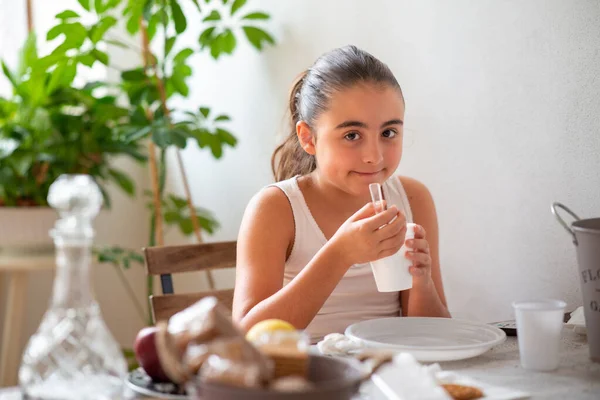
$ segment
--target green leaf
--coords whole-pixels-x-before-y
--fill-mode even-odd
[[[57,62],[64,60],[64,55],[59,53],[53,53],[39,59],[37,63],[40,69],[45,70],[49,69],[52,66],[56,65]]]
[[[106,10],[109,10],[117,7],[121,2],[121,0],[108,0],[107,4],[105,6]]]
[[[14,157],[10,159],[13,161],[13,166],[15,169],[18,175],[23,176],[30,170],[33,164],[33,154],[27,154],[15,159]]]
[[[235,0],[231,8],[231,14],[232,16],[242,7],[246,4],[247,0]]]
[[[112,27],[117,24],[117,19],[111,16],[106,16],[101,19],[93,28],[91,32],[90,38],[94,44],[95,43],[99,42],[103,37],[106,32]]]
[[[222,121],[231,121],[231,118],[227,115],[220,115],[214,120],[219,122]]]
[[[185,148],[187,144],[187,140],[188,136],[187,133],[181,130],[177,129],[174,129],[169,132],[170,134],[170,141],[171,143],[179,148]]]
[[[92,56],[92,55],[88,53],[89,54],[83,54],[77,57],[78,62],[82,63],[83,64],[88,67],[92,67],[92,66],[96,60],[96,58]]]
[[[126,27],[127,31],[132,35],[133,35],[138,32],[139,28],[139,16],[135,15],[132,15],[127,22]]]
[[[48,32],[47,36],[47,40],[52,40],[59,36],[60,34],[64,34],[67,38],[74,42],[83,43],[87,34],[87,29],[79,22],[75,22],[71,23],[63,23],[55,26]]]
[[[223,52],[224,54],[226,45],[224,42],[224,33],[221,33],[215,37],[212,43],[211,42],[211,47],[210,51],[211,55],[214,59],[218,59]]]
[[[61,34],[64,34],[64,41],[53,51],[63,53],[70,49],[79,48],[83,45],[88,35],[87,29],[79,22],[72,23],[64,23],[56,26],[49,31],[47,35],[47,40],[53,40]]]
[[[205,48],[206,46],[210,46],[212,42],[213,42],[215,37],[213,36],[214,32],[216,29],[216,27],[211,27],[203,31],[199,38],[199,44],[200,42],[202,48]]]
[[[64,73],[61,83],[62,86],[67,87],[71,85],[76,75],[77,71],[77,65],[75,62],[69,61],[65,70]]]
[[[56,15],[55,18],[63,20],[66,20],[72,18],[79,18],[80,16],[79,14],[72,10],[66,10]]]
[[[233,33],[230,29],[226,29],[221,35],[221,43],[222,49],[225,53],[230,54],[232,54],[236,46],[236,39]]]
[[[144,265],[145,261],[144,257],[140,254],[133,252],[130,255],[130,256],[132,260],[137,262]]]
[[[121,75],[121,78],[126,81],[142,81],[146,79],[146,74],[145,74],[143,69],[141,68],[131,70],[123,71]]]
[[[199,110],[202,115],[207,119],[210,113],[210,109],[206,107],[200,107]]]
[[[139,3],[142,5],[142,15],[144,20],[147,21],[151,18],[151,12],[155,3],[159,3],[159,1],[157,0],[143,0]],[[160,0],[161,5],[163,4],[162,0]]]
[[[157,129],[153,129],[152,134],[152,140],[156,145],[162,149],[164,149],[168,147],[170,143],[169,141],[168,132],[167,132],[163,129],[155,128]]]
[[[62,83],[62,80],[67,68],[67,62],[63,61],[58,64],[51,74],[50,80],[46,88],[46,93],[49,95],[53,93]]]
[[[182,10],[180,6],[176,0],[170,0],[171,9],[176,31],[179,34],[185,31],[187,26],[187,22]]]
[[[193,233],[194,230],[192,221],[189,217],[185,219],[181,219],[179,223],[179,227],[182,233],[187,236]]]
[[[185,97],[187,97],[189,93],[189,88],[185,81],[185,77],[179,74],[175,74],[171,77],[171,81],[176,91]]]
[[[177,39],[177,36],[173,36],[175,37],[168,38],[165,43],[165,56],[169,55]]]
[[[186,48],[182,50],[173,58],[174,63],[178,64],[179,63],[185,62],[187,58],[189,58],[195,52],[190,48]]]
[[[208,143],[209,146],[214,157],[218,159],[221,158],[221,157],[223,153],[222,146],[219,139],[215,136],[211,135],[211,139]]]
[[[102,12],[106,11],[106,5],[103,0],[95,0],[95,4],[94,2],[96,12],[99,14],[104,13]]]
[[[122,172],[112,168],[108,170],[109,174],[122,190],[123,189],[128,195],[133,196],[135,193],[135,185],[132,179],[128,176]]]
[[[130,34],[133,35],[138,32],[140,27],[139,22],[140,18],[143,17],[144,11],[147,5],[151,5],[155,2],[151,2],[146,0],[141,1],[139,0],[129,0],[127,6],[122,14],[128,18],[127,23],[127,29]]]
[[[262,50],[264,41],[273,44],[275,43],[274,39],[266,32],[259,28],[247,26],[243,26],[243,30],[248,40],[253,46],[259,50]]]
[[[78,0],[79,4],[87,11],[90,11],[91,9],[90,4],[90,0]]]
[[[116,40],[105,40],[106,43],[110,44],[123,48],[128,48],[130,47],[126,44],[120,41]]]
[[[170,194],[169,199],[178,210],[182,210],[186,208],[188,205],[187,200],[183,198]]]
[[[221,140],[230,146],[233,147],[237,144],[237,139],[229,132],[223,129],[217,127],[216,131]]]
[[[19,85],[17,80],[3,60],[1,63],[3,72],[7,79],[11,82],[12,86],[16,89]]]
[[[262,12],[255,12],[246,15],[241,19],[248,20],[267,20],[271,17],[267,14]]]
[[[91,92],[97,88],[106,86],[108,85],[104,82],[100,81],[93,81],[85,84],[82,90],[89,92]]]
[[[132,132],[126,135],[126,138],[128,142],[136,142],[141,139],[146,137],[150,132],[152,128],[151,126],[146,126],[138,130],[137,128]]]
[[[196,5],[196,9],[197,8],[199,12],[201,12],[201,8],[198,0],[192,0],[192,2]]]
[[[50,41],[56,38],[61,34],[64,33],[64,24],[60,24],[55,26],[48,31],[46,36],[46,40]]]
[[[110,209],[112,205],[111,199],[110,196],[106,190],[103,185],[98,185],[102,195],[104,204],[107,209]]]
[[[161,13],[159,12],[150,17],[150,18],[147,25],[147,32],[149,40],[153,39],[157,31],[158,26],[161,22]]]
[[[228,0],[222,0],[223,5],[226,5],[228,2]]]
[[[68,61],[64,61],[59,63],[56,68],[52,71],[50,80],[46,89],[46,94],[51,95],[56,89],[64,87],[69,87],[73,81],[76,75],[77,69],[77,64],[74,62]]]
[[[220,21],[221,19],[221,15],[218,10],[213,10],[210,14],[203,19],[203,22],[212,21]]]
[[[104,52],[97,49],[93,49],[91,53],[95,56],[98,61],[105,65],[108,65],[109,61],[109,59],[108,55]]]
[[[164,218],[166,223],[169,224],[177,223],[181,218],[181,216],[179,212],[175,211],[168,211],[164,213]]]
[[[188,65],[182,64],[177,64],[175,68],[174,69],[174,73],[178,75],[180,75],[184,77],[188,77],[192,75],[193,71],[192,70]]]
[[[38,58],[37,52],[36,37],[34,33],[28,34],[28,36],[24,45],[20,51],[20,56],[18,72],[20,76],[24,75],[28,68],[34,68],[35,65]]]

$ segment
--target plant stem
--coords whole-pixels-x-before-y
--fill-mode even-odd
[[[136,309],[141,320],[144,321],[146,318],[146,314],[141,304],[138,300],[125,275],[121,268],[118,264],[114,263],[113,264],[119,278],[124,286],[129,296],[133,302]]]

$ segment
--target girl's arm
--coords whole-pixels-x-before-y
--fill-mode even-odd
[[[295,229],[291,207],[285,194],[275,187],[270,187],[260,192],[250,203],[246,210],[240,229],[238,241],[235,291],[233,309],[233,318],[243,329],[247,330],[262,319],[277,318],[286,320],[299,329],[304,329],[318,312],[350,265],[346,265],[330,246],[325,245],[295,279],[283,288],[283,276],[285,262],[293,244]]]
[[[419,181],[405,177],[400,177],[401,182],[407,194],[413,215],[414,222],[424,228],[427,234],[426,238],[429,245],[429,252],[431,259],[431,275],[427,274],[422,277],[413,277],[413,287],[408,290],[401,292],[401,302],[402,312],[404,316],[450,317],[445,297],[440,269],[439,254],[438,226],[435,206],[429,190]]]

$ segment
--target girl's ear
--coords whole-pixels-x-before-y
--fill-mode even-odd
[[[305,152],[311,155],[316,155],[315,143],[315,139],[313,134],[308,124],[304,121],[299,121],[296,125],[296,130],[297,136],[301,146]]]

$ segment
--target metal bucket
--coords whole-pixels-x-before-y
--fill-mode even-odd
[[[582,219],[567,207],[560,203],[553,203],[552,212],[564,228],[571,234],[576,247],[580,282],[583,299],[583,305],[591,359],[596,362],[600,362],[600,218]],[[558,209],[562,209],[572,216],[576,220],[569,226],[558,213]]]

